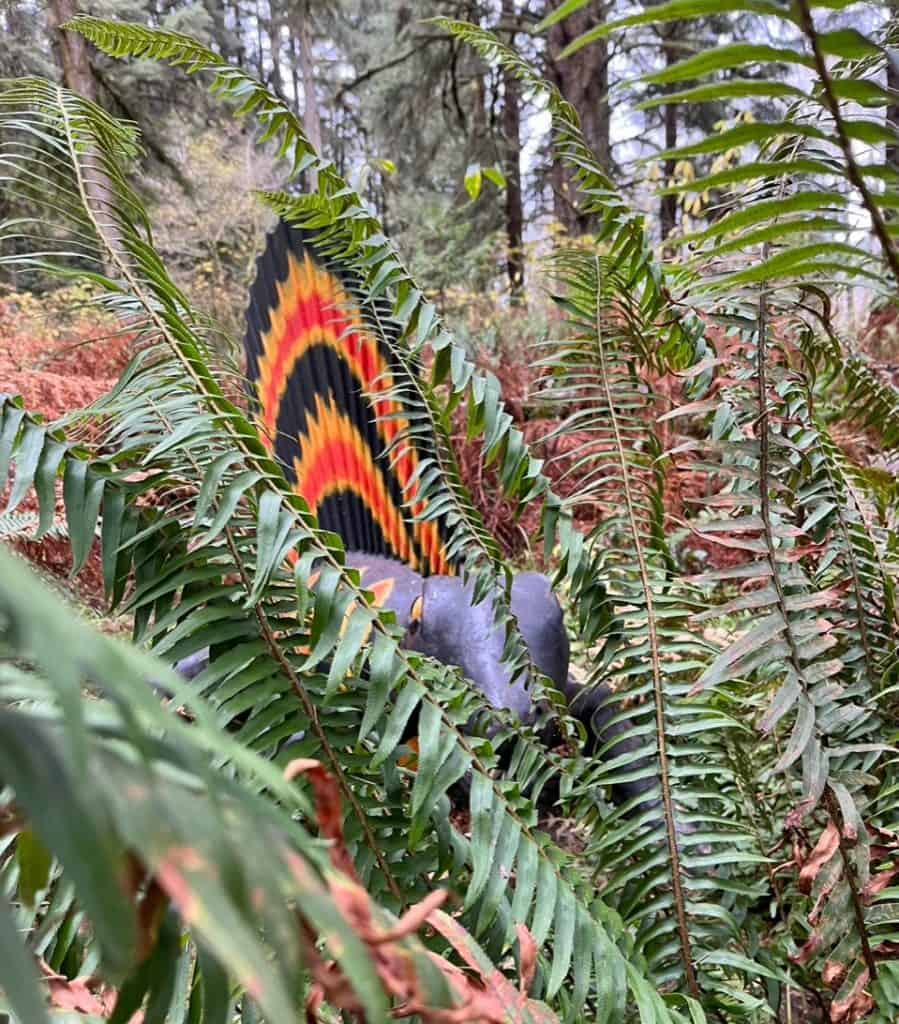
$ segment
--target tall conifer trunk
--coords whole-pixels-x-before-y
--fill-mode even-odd
[[[512,302],[519,303],[523,301],[525,269],[524,265],[523,234],[524,223],[521,166],[521,103],[519,82],[513,74],[504,71],[503,78],[502,138],[504,174],[506,179],[505,206],[508,253],[507,258],[507,271]],[[513,47],[518,18],[514,0],[502,0],[502,22],[504,27],[508,26]]]
[[[594,0],[553,26],[549,32],[547,42],[547,74],[578,113],[586,140],[604,170],[612,172],[610,113],[608,102],[609,72],[609,53],[607,40],[600,40],[584,48],[565,60],[560,60],[559,55],[571,41],[601,22],[605,18],[606,3],[601,0]],[[572,237],[580,236],[591,231],[590,219],[580,211],[570,169],[556,159],[551,169],[554,216]],[[563,0],[549,0],[547,12],[560,6]]]
[[[271,60],[272,66],[270,80],[272,90],[280,96],[284,97],[283,83],[281,69],[281,32],[283,20],[281,11],[279,7],[280,0],[269,0],[269,39]]]
[[[86,99],[96,103],[99,97],[99,83],[90,60],[90,45],[85,38],[78,33],[66,30],[60,27],[79,13],[76,0],[51,0],[49,7],[49,19],[53,32],[53,49],[60,67],[63,83],[66,88]],[[89,162],[90,169],[84,176],[85,199],[92,215],[101,226],[105,244],[116,246],[119,236],[115,222],[109,214],[110,182],[101,164],[91,158],[96,154],[89,152],[84,155],[82,164]],[[108,274],[114,269],[107,260],[107,254],[101,249],[101,256]]]
[[[89,45],[86,39],[78,33],[64,30],[60,27],[79,13],[75,0],[51,0],[49,7],[51,25],[54,31],[53,46],[60,68],[64,85],[69,89],[87,99],[96,102],[98,97],[98,84],[90,62]]]
[[[672,233],[676,227],[677,211],[677,195],[662,195],[660,202],[660,230],[663,243]],[[678,110],[676,104],[670,103],[664,107],[664,148],[668,150],[676,148],[678,141]],[[676,63],[679,57],[677,46],[672,44],[678,33],[678,25],[675,21],[665,28],[663,50],[666,68]],[[673,177],[675,168],[675,160],[669,159],[664,162],[664,173],[666,185]],[[666,87],[666,91],[673,91],[678,86]]]

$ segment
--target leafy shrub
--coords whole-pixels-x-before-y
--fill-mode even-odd
[[[80,446],[6,399],[0,414],[0,478],[15,454],[13,502],[34,485],[43,510],[55,505],[54,481],[61,476],[76,569],[101,522],[104,576],[111,599],[134,613],[135,639],[171,661],[214,643],[230,648],[179,698],[198,722],[191,729],[92,659],[60,661],[41,646],[43,628],[60,649],[79,649],[28,601],[2,608],[16,653],[35,658],[43,673],[10,676],[11,721],[62,736],[59,757],[77,772],[100,740],[147,772],[158,750],[184,751],[188,773],[209,787],[207,835],[235,854],[234,885],[201,920],[184,890],[149,959],[135,957],[131,920],[114,901],[83,904],[93,930],[75,946],[56,923],[54,889],[35,923],[31,860],[15,897],[38,952],[45,932],[67,978],[97,966],[126,993],[149,994],[147,1014],[161,1020],[173,1005],[174,964],[194,961],[180,937],[186,927],[220,1009],[228,975],[275,1020],[288,1019],[298,999],[300,945],[284,909],[309,897],[282,880],[277,844],[259,853],[265,895],[260,907],[243,888],[260,845],[259,817],[287,830],[321,876],[321,852],[290,815],[311,816],[278,772],[285,739],[302,730],[295,754],[324,764],[345,800],[344,834],[361,882],[374,901],[399,916],[446,881],[461,895],[461,922],[496,961],[517,949],[520,976],[532,976],[525,924],[538,950],[531,993],[571,1020],[765,1020],[811,993],[835,1021],[896,1016],[896,854],[894,488],[835,444],[832,423],[849,418],[896,447],[897,393],[840,339],[831,292],[848,279],[895,291],[899,259],[888,212],[896,202],[892,171],[859,163],[853,143],[895,141],[877,114],[891,98],[878,83],[887,52],[855,30],[818,32],[806,0],[761,8],[794,36],[814,80],[776,120],[746,122],[681,148],[671,159],[750,146],[747,162],[671,188],[725,191],[725,208],[684,239],[682,257],[658,261],[645,223],[588,152],[572,108],[521,59],[480,28],[453,21],[442,25],[540,94],[551,116],[556,153],[573,168],[599,243],[560,248],[550,260],[563,319],[554,330],[538,402],[558,411],[576,488],[561,498],[503,406],[495,378],[480,372],[449,332],[364,201],[310,146],[295,115],[244,72],[182,35],[79,18],[74,26],[108,54],[161,59],[213,77],[213,88],[256,117],[294,172],[316,171],[314,193],[266,192],[271,210],[314,229],[384,303],[398,357],[430,368],[405,398],[437,448],[423,486],[453,522],[453,545],[480,586],[506,587],[507,565],[463,486],[450,435],[457,411],[495,469],[512,517],[539,508],[539,536],[577,620],[577,654],[595,682],[611,682],[639,749],[610,744],[589,758],[573,742],[547,753],[532,730],[487,707],[455,672],[404,652],[391,622],[372,609],[336,538],[320,531],[228,394],[231,368],[206,342],[208,322],[175,286],[151,245],[143,209],[122,171],[137,142],[132,132],[79,98],[33,79],[7,85],[0,100],[6,163],[25,191],[48,160],[66,182],[44,250],[74,254],[142,338],[142,348],[114,392],[73,421],[103,416],[103,443]],[[667,480],[685,468],[708,473],[709,487],[677,526],[739,552],[737,562],[687,575],[676,560],[665,502]],[[652,77],[662,85],[784,59],[784,52],[745,43],[716,49]],[[537,799],[551,780],[588,839],[575,857],[538,830]],[[375,1020],[387,1006],[357,937],[341,930],[334,953],[358,997]],[[597,28],[572,46],[639,24],[700,16],[710,5],[674,0]],[[126,808],[118,774],[97,773],[108,821],[145,825],[141,800]],[[652,773],[655,801],[610,806],[609,787]],[[49,830],[33,828],[70,876],[76,828]],[[173,833],[194,823],[173,788],[153,820]],[[418,770],[406,771],[400,737],[413,711],[419,714]],[[449,791],[467,774],[469,830],[453,827]],[[870,221],[879,250],[859,246],[843,212],[851,205]],[[233,844],[225,831],[220,787],[246,811]],[[40,805],[20,793],[40,772],[3,776],[29,817]],[[723,90],[714,77],[668,101],[699,104]],[[109,699],[89,703],[79,696],[82,679],[111,684]],[[35,994],[3,974],[21,1016]],[[512,622],[508,657],[520,665],[528,655]],[[86,865],[103,846],[99,827],[86,833]],[[89,816],[85,793],[71,785],[64,799]],[[584,533],[575,515],[586,504],[601,511]],[[103,217],[87,181],[104,180]],[[263,958],[259,925],[280,956]],[[567,727],[559,694],[541,688]],[[333,899],[315,905],[336,926]],[[131,651],[145,675],[159,668]],[[756,2],[727,8],[758,13]]]

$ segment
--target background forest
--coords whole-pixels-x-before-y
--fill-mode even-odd
[[[690,226],[705,204],[702,195],[654,197],[650,186],[665,179],[680,181],[719,166],[726,157],[700,155],[690,160],[656,159],[659,154],[728,124],[770,114],[773,100],[765,91],[697,106],[657,103],[671,87],[635,80],[709,46],[744,41],[749,33],[776,47],[780,42],[778,26],[742,14],[641,26],[608,40],[600,39],[561,60],[567,44],[609,14],[600,3],[582,4],[539,35],[533,29],[561,4],[396,3],[196,4],[146,5],[112,2],[90,7],[90,13],[187,33],[262,80],[303,119],[310,139],[356,185],[447,311],[469,310],[476,295],[477,343],[488,345],[501,328],[489,318],[503,292],[527,291],[523,250],[545,244],[557,230],[579,237],[594,228],[570,182],[571,174],[549,144],[546,104],[523,95],[517,81],[427,21],[438,15],[477,22],[520,50],[578,111],[585,140],[600,163],[648,214],[657,239]],[[66,1],[50,5],[4,2],[1,13],[5,44],[0,71],[5,76],[37,74],[62,81],[140,127],[146,152],[140,179],[153,212],[160,250],[175,271],[192,279],[219,318],[239,335],[244,294],[265,220],[249,191],[280,182],[278,168],[255,145],[252,129],[234,123],[199,86],[149,60],[122,63],[84,46],[62,44],[54,28],[76,12]],[[803,70],[788,58],[777,71],[801,76]],[[771,75],[750,65],[740,78]]]
[[[899,198],[899,31],[891,5],[847,0],[664,0],[660,3],[287,0],[187,3],[0,0],[0,634],[0,1011],[19,1021],[267,1022],[414,1019],[430,1024],[543,1021],[892,1022],[899,1018],[899,855],[897,531]],[[336,536],[320,529],[259,440],[240,380],[243,316],[256,259],[277,216],[308,227],[361,282],[364,318],[409,373],[401,393],[413,430],[434,440],[421,491],[447,519],[465,575],[493,594],[510,664],[530,663],[508,605],[511,571],[535,567],[552,575],[566,615],[576,679],[609,688],[619,734],[596,743],[545,678],[543,718],[528,727],[493,707],[455,670],[408,651],[389,616],[378,615]],[[210,646],[225,652],[189,684],[169,666]]]

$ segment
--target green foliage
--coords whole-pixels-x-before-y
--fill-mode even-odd
[[[586,538],[591,573],[604,579],[615,615],[602,635],[592,681],[613,682],[619,698],[644,698],[631,719],[635,733],[647,738],[630,750],[611,739],[573,791],[578,819],[594,823],[594,834],[585,854],[598,874],[608,878],[605,889],[636,934],[657,979],[672,980],[684,974],[690,994],[717,990],[724,1010],[732,998],[719,955],[738,928],[733,911],[761,892],[732,877],[729,864],[741,872],[756,859],[751,835],[734,813],[738,797],[725,759],[728,735],[741,727],[721,703],[691,694],[697,667],[709,658],[709,647],[694,633],[701,599],[688,582],[673,578],[673,559],[666,542],[659,447],[651,427],[656,400],[650,391],[634,388],[633,366],[653,364],[659,338],[614,262],[585,251],[560,254],[553,263],[554,278],[564,289],[568,330],[550,350],[544,362],[551,375],[542,400],[572,410],[558,431],[576,434],[578,445],[569,454],[580,485],[568,500],[573,507],[596,501],[605,508],[601,524]],[[647,803],[644,794],[630,799],[610,815],[600,816],[590,796],[597,788],[642,779],[649,784],[658,775],[658,788]],[[622,863],[640,851],[648,859],[637,877],[621,870]],[[657,900],[672,902],[673,913],[660,920]],[[656,755],[648,764],[644,759],[648,750]],[[737,904],[721,914],[730,898]]]
[[[808,3],[672,1],[591,29],[570,52],[618,30],[718,14],[776,18],[795,48],[738,43],[675,63],[645,81],[679,90],[667,100],[691,106],[761,94],[783,108],[661,154],[663,159],[722,158],[720,168],[663,190],[714,195],[700,225],[655,254],[652,231],[589,151],[574,110],[529,64],[480,27],[446,19],[437,24],[519,81],[550,112],[556,156],[572,171],[597,238],[556,252],[548,265],[559,313],[545,357],[539,401],[558,413],[577,487],[562,499],[504,408],[496,379],[481,373],[453,338],[362,195],[314,148],[290,107],[211,49],[176,33],[79,17],[73,25],[108,55],[156,59],[212,78],[212,91],[255,118],[290,170],[316,182],[311,192],[267,191],[261,198],[279,215],[318,231],[321,245],[355,268],[370,299],[368,322],[410,372],[400,385],[414,430],[435,439],[421,487],[453,527],[453,545],[479,590],[507,587],[511,573],[463,486],[449,434],[459,408],[516,513],[539,503],[542,541],[578,622],[577,656],[591,665],[591,682],[612,684],[614,715],[626,728],[594,756],[542,750],[536,732],[487,707],[456,672],[403,651],[393,622],[371,606],[337,539],[322,532],[227,394],[233,367],[207,343],[211,325],[170,279],[126,171],[139,149],[137,136],[86,101],[36,78],[6,84],[0,96],[3,176],[37,208],[46,201],[43,174],[58,190],[44,217],[3,225],[8,237],[29,235],[28,266],[86,273],[143,338],[141,350],[113,393],[67,425],[43,425],[12,398],[0,405],[0,481],[15,466],[9,512],[33,486],[40,502],[39,531],[51,528],[60,480],[75,568],[84,563],[99,525],[105,585],[113,603],[133,613],[136,641],[171,662],[213,644],[228,650],[178,695],[196,720],[189,729],[132,680],[163,671],[143,655],[75,634],[28,584],[0,590],[3,635],[14,656],[34,660],[4,677],[23,761],[4,757],[3,776],[32,829],[19,843],[13,912],[51,966],[98,967],[117,983],[136,961],[127,916],[88,873],[130,848],[156,871],[169,846],[192,846],[194,825],[223,873],[202,923],[179,909],[215,987],[204,1008],[227,1006],[232,981],[279,1021],[300,989],[299,947],[286,919],[290,899],[317,924],[374,1019],[384,1015],[383,993],[319,887],[296,892],[283,881],[283,846],[263,842],[274,827],[323,878],[322,851],[290,817],[310,812],[276,770],[292,757],[316,758],[333,774],[344,801],[346,841],[368,893],[397,916],[445,881],[460,895],[462,922],[495,960],[525,954],[518,927],[526,923],[540,948],[534,991],[571,1020],[769,1020],[797,988],[830,993],[832,1013],[895,1015],[896,775],[891,699],[896,691],[896,490],[892,474],[856,466],[835,441],[833,424],[850,417],[896,446],[896,391],[841,342],[834,311],[835,290],[860,279],[892,294],[899,271],[891,212],[897,201],[893,167],[858,160],[855,143],[899,145],[881,112],[894,98],[879,85],[886,51],[856,30],[818,31]],[[695,500],[684,529],[736,552],[737,562],[687,577],[679,567],[664,499],[671,476],[690,465],[714,475],[714,489]],[[161,926],[152,956],[121,991],[160,1000],[173,990],[180,930]],[[551,782],[587,837],[576,858],[538,830],[536,800]],[[50,799],[35,765],[38,750],[79,783],[50,831]],[[522,668],[527,655],[504,601],[497,602],[511,664]],[[469,833],[450,823],[451,789],[468,775]],[[418,714],[419,768],[408,772],[400,739],[412,714]],[[259,856],[263,901],[223,884],[232,869],[242,884]],[[2,976],[15,1010],[26,1020],[35,989]],[[614,809],[604,799],[610,788],[640,780],[645,792]],[[42,953],[43,915],[57,923],[85,913],[90,931],[60,925]],[[801,88],[775,79],[788,56],[812,80]],[[586,535],[574,526],[579,506],[600,507],[599,524]],[[121,782],[140,771],[146,797],[128,806]],[[75,444],[73,432],[88,420],[102,427],[99,442]],[[685,420],[695,431],[665,451],[670,426]],[[772,69],[771,82],[733,75],[750,64]],[[858,217],[871,225],[877,252],[859,242]],[[0,919],[0,945],[16,953],[8,920]],[[82,697],[83,682],[103,687],[101,700]],[[540,691],[559,712],[562,700],[546,682]],[[545,25],[585,6],[568,2]],[[83,831],[64,827],[83,813]]]
[[[768,123],[751,121],[659,155],[682,163],[697,155],[721,156],[724,170],[665,189],[675,193],[721,191],[723,200],[709,210],[708,225],[675,241],[684,250],[663,266],[654,263],[639,222],[586,151],[563,100],[515,56],[474,25],[444,24],[548,98],[556,144],[576,156],[585,202],[598,219],[599,253],[559,255],[570,328],[547,361],[548,391],[568,414],[562,429],[576,439],[574,473],[584,480],[569,501],[602,503],[604,521],[585,543],[596,545],[592,573],[605,579],[616,613],[595,663],[595,677],[621,681],[620,696],[644,701],[631,736],[656,743],[663,815],[642,815],[641,826],[663,817],[667,841],[638,847],[632,822],[606,815],[587,854],[606,870],[607,896],[645,938],[647,956],[661,979],[682,975],[687,988],[723,1013],[759,1013],[770,997],[760,979],[784,976],[759,945],[750,914],[768,883],[760,871],[784,831],[807,816],[843,833],[838,853],[821,854],[817,909],[809,917],[808,888],[775,893],[803,968],[825,953],[838,966],[835,1004],[863,1013],[861,991],[875,972],[881,920],[894,914],[863,889],[873,870],[861,820],[871,803],[895,825],[892,767],[883,761],[884,723],[876,710],[879,691],[895,660],[892,493],[870,474],[853,469],[829,437],[812,393],[816,384],[833,406],[890,439],[894,390],[836,341],[832,299],[838,284],[861,276],[886,292],[895,291],[895,253],[886,213],[895,201],[889,188],[874,190],[867,181],[894,182],[892,173],[868,162],[859,169],[850,141],[894,142],[873,111],[890,101],[876,86],[884,51],[854,31],[817,34],[808,9],[739,3],[714,10],[783,17],[807,43],[789,58],[818,74],[810,93],[763,82],[765,93],[790,105]],[[698,503],[691,529],[741,552],[740,565],[679,579],[665,550],[661,495],[664,478],[686,454],[717,475],[715,493]],[[757,80],[701,81],[752,64],[780,65],[787,52],[781,48],[740,44],[710,50],[643,79],[661,85],[701,82],[657,101],[696,104],[759,93]],[[708,15],[711,6],[677,1],[599,26],[570,46],[568,53],[620,29]],[[651,381],[678,362],[678,351],[691,363],[683,402],[659,417]],[[728,331],[726,351],[712,359],[710,341],[678,348],[670,334],[685,325],[718,322]],[[656,425],[700,416],[704,435],[669,453],[659,453]],[[594,767],[594,781],[614,781],[639,764],[639,750],[609,744],[610,764]],[[859,206],[870,219],[882,251],[874,256],[851,229]],[[838,100],[865,96],[875,105],[848,117]],[[750,751],[749,723],[778,739]],[[715,975],[724,963],[745,971],[743,986]],[[649,894],[660,881],[666,887],[663,916]],[[543,27],[584,5],[566,4]],[[743,948],[721,955],[739,934]],[[758,799],[776,812],[758,815]],[[710,956],[690,949],[708,942]]]
[[[23,566],[4,553],[0,557],[0,606],[5,654],[28,664],[27,671],[6,662],[0,675],[4,706],[0,721],[2,780],[15,793],[15,804],[6,808],[6,824],[19,832],[14,857],[4,864],[5,883],[17,888],[18,906],[4,906],[0,918],[5,1009],[31,1023],[49,1019],[36,984],[36,971],[16,932],[29,932],[50,973],[70,968],[82,975],[101,964],[105,978],[120,986],[116,1018],[126,1019],[147,998],[147,1017],[162,1020],[228,1020],[237,992],[242,993],[241,1019],[253,1020],[254,1006],[270,1021],[294,1022],[306,979],[319,961],[308,938],[317,938],[336,964],[369,1020],[386,1020],[387,995],[359,922],[335,896],[352,883],[330,864],[324,845],[296,822],[297,815],[314,820],[307,798],[267,760],[222,729],[213,706],[162,663],[131,646],[96,634],[35,582]],[[428,995],[431,1007],[452,1006],[450,994],[417,942],[398,936],[412,985]],[[169,686],[191,719],[161,707],[149,683],[151,679]],[[81,675],[103,690],[105,700],[84,701],[77,693]],[[374,918],[386,938],[396,921],[378,909]],[[57,652],[78,650],[78,665]]]
[[[548,775],[535,735],[508,727],[488,742],[485,735],[496,719],[455,673],[414,659],[398,648],[395,631],[372,610],[336,539],[321,532],[270,459],[246,416],[227,399],[215,373],[229,374],[203,342],[204,324],[166,273],[149,241],[142,210],[117,161],[133,147],[133,136],[111,131],[93,105],[46,83],[25,80],[4,93],[6,125],[49,136],[59,152],[70,152],[69,184],[79,258],[143,334],[144,347],[114,392],[89,412],[103,422],[103,446],[92,451],[73,446],[10,402],[4,404],[0,434],[15,451],[21,480],[36,484],[43,509],[49,507],[59,466],[76,566],[84,561],[101,508],[104,569],[111,596],[134,613],[136,639],[173,661],[211,645],[230,644],[230,651],[194,682],[247,749],[277,759],[285,738],[306,731],[290,753],[317,756],[338,779],[348,807],[347,836],[363,882],[376,897],[398,913],[446,876],[461,880],[466,922],[498,952],[508,947],[518,923],[528,923],[543,945],[562,929],[551,960],[541,957],[539,985],[575,1014],[589,997],[600,1019],[612,1019],[632,992],[648,1021],[677,1019],[643,975],[622,928],[573,861],[536,834],[534,800]],[[451,354],[432,307],[411,283],[372,219],[330,166],[316,163],[321,193],[308,207],[319,211],[336,202],[374,258],[366,269],[397,289],[396,318],[414,340],[413,355],[429,336],[443,339],[437,350]],[[452,404],[467,394],[470,412],[497,437],[490,445],[511,491],[525,501],[540,482],[536,466],[499,412],[496,390],[455,353],[433,371],[437,382],[453,382]],[[247,96],[269,128],[280,132],[298,170],[310,164],[308,146],[292,115],[244,74],[221,68],[215,86]],[[455,524],[476,555],[494,550],[482,528],[464,532],[474,513],[453,483],[450,466],[423,479],[443,508],[460,507]],[[220,69],[220,58],[173,35],[138,32],[134,49]],[[468,770],[472,770],[470,839],[450,827],[447,790]],[[420,765],[411,784],[399,763],[401,730],[414,711],[419,714]],[[131,31],[84,22],[100,43],[123,53]],[[421,408],[438,430],[448,415],[447,401],[428,388]],[[98,163],[105,177],[103,218],[86,186]],[[41,263],[73,244],[55,242],[63,223],[56,221]],[[30,151],[10,149],[9,160],[20,174],[31,168]],[[513,869],[523,878],[513,901],[503,881]],[[499,746],[509,746],[513,769],[499,773]],[[274,196],[272,201],[303,212],[304,204]],[[298,552],[295,572],[283,564],[288,551]],[[480,722],[472,736],[460,731],[475,716]],[[570,971],[574,987],[559,991]],[[580,936],[575,958],[571,928]]]

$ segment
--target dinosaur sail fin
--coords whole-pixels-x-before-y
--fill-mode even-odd
[[[351,275],[317,251],[308,234],[281,222],[268,238],[250,293],[245,340],[247,371],[261,437],[324,527],[340,535],[347,549],[397,559],[426,575],[453,572],[446,550],[445,525],[439,521],[420,521],[423,504],[417,497],[417,470],[424,455],[420,443],[412,440],[395,387],[405,373],[386,343],[366,325],[359,296]]]

